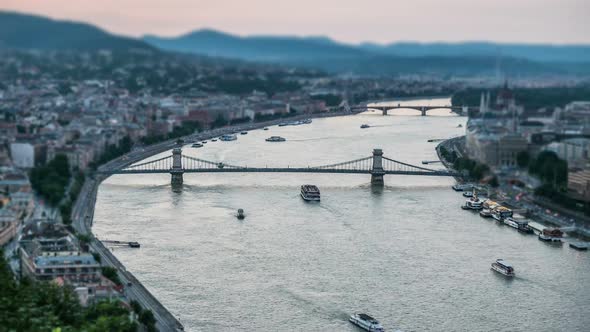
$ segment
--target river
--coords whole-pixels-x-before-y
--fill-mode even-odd
[[[590,323],[590,255],[562,245],[551,245],[459,208],[465,199],[450,189],[453,178],[387,175],[383,190],[372,189],[367,175],[287,174],[185,174],[182,192],[171,191],[169,175],[117,175],[106,180],[99,189],[93,230],[99,238],[141,242],[141,249],[114,248],[114,253],[137,278],[191,331],[308,331],[312,330],[359,331],[347,321],[348,314],[365,311],[378,318],[387,330],[420,331],[586,331]],[[384,117],[377,111],[353,116],[319,119],[308,125],[281,127],[252,131],[231,142],[210,142],[200,149],[185,147],[183,153],[204,159],[232,164],[254,166],[310,166],[328,164],[370,156],[373,148],[382,148],[386,157],[418,165],[424,160],[436,160],[435,143],[427,143],[430,138],[446,138],[463,134],[466,118],[450,114],[448,110],[430,111],[425,118],[411,110],[397,110]],[[321,189],[322,201],[318,204],[305,203],[299,196],[299,186],[305,183],[317,184]],[[496,258],[503,258],[515,265],[517,277],[510,280],[490,270],[490,265]],[[450,104],[449,99],[403,101],[418,104]],[[277,134],[288,139],[283,143],[267,143],[264,138]],[[247,216],[243,222],[234,218],[237,208],[243,208]],[[362,123],[370,124],[372,128],[360,129]]]

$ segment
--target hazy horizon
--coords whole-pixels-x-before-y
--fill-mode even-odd
[[[166,2],[154,0],[104,0],[99,2],[58,0],[47,1],[23,0],[0,0],[0,10],[50,17],[54,19],[89,23],[114,34],[137,37],[148,34],[164,37],[175,37],[202,29],[210,29],[240,36],[272,36],[327,37],[339,42],[353,44],[366,42],[384,44],[399,42],[440,43],[485,42],[502,43],[572,45],[590,45],[590,24],[586,19],[586,14],[590,12],[590,2],[579,0],[520,0],[516,1],[500,0],[490,3],[481,3],[468,0],[450,0],[443,3],[436,0],[416,0],[411,3],[396,3],[386,0],[371,0],[346,4],[336,0],[326,0],[319,4],[311,0],[301,0],[297,3],[277,3],[271,0],[254,0],[247,2],[237,2],[229,0],[171,0]]]

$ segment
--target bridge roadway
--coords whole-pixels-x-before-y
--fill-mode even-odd
[[[222,168],[183,169],[183,173],[239,173],[243,172],[262,173],[313,173],[336,174],[372,174],[372,170],[356,169],[332,169],[310,168],[227,168]],[[452,172],[442,171],[433,172],[427,171],[392,171],[384,170],[381,174],[388,175],[409,175],[432,176],[457,176],[457,174]],[[171,169],[145,170],[114,170],[111,172],[105,172],[105,174],[166,174],[170,173]]]

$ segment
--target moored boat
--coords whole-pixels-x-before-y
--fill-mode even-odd
[[[242,135],[245,135],[249,133],[247,131],[243,131],[239,133]]]
[[[473,187],[473,185],[469,184],[456,184],[452,186],[452,188],[453,190],[458,191],[471,190]]]
[[[539,240],[549,242],[562,242],[563,232],[557,228],[547,228],[542,231],[538,236]]]
[[[282,137],[278,136],[272,136],[270,137],[266,139],[264,139],[268,142],[282,142],[286,141],[286,139]]]
[[[510,209],[500,205],[499,205],[492,209],[492,217],[496,220],[500,222],[502,222],[505,218],[512,217],[513,213],[514,212]]]
[[[359,327],[367,331],[372,332],[384,332],[382,325],[375,318],[363,313],[358,314],[354,314],[349,317],[349,321]]]
[[[503,223],[507,225],[516,229],[519,227],[517,222],[511,217],[506,217],[508,218],[504,218]]]
[[[222,135],[219,139],[222,141],[232,141],[237,140],[237,136],[234,134],[225,134],[227,135]]]
[[[466,200],[465,205],[461,208],[468,210],[478,210],[482,209],[483,201],[479,198],[477,194],[474,189],[472,194],[469,199]]]
[[[320,201],[320,191],[318,187],[314,185],[302,185],[300,194],[303,199],[307,201]]]
[[[507,262],[502,259],[497,259],[496,262],[495,262],[491,264],[491,269],[497,272],[506,276],[511,277],[515,276],[515,272],[513,267]]]
[[[491,218],[492,216],[492,214],[491,210],[484,208],[483,207],[481,211],[480,209],[479,215],[484,218]]]
[[[194,148],[199,148],[203,147],[203,144],[197,142],[197,143],[192,144],[191,147]]]
[[[242,209],[238,209],[236,217],[241,220],[245,218],[244,210]]]
[[[359,127],[362,129],[370,128],[371,127],[367,124],[363,124]]]

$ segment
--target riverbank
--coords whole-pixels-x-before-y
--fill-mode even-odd
[[[162,331],[180,331],[184,329],[180,321],[161,304],[141,283],[131,272],[127,271],[125,267],[104,244],[92,234],[92,227],[97,196],[99,185],[109,176],[99,175],[94,175],[86,181],[72,209],[72,225],[79,234],[87,234],[91,238],[89,245],[92,250],[100,255],[103,264],[113,267],[118,271],[119,277],[125,286],[125,295],[131,300],[138,301],[144,308],[152,311],[157,322],[156,327]],[[205,131],[180,138],[187,143],[191,141],[204,140],[239,131],[245,131],[259,129],[270,126],[274,126],[286,121],[295,121],[310,118],[321,118],[354,115],[361,112],[329,112],[325,113],[294,116],[287,119],[277,119],[269,121],[243,124]],[[133,151],[101,165],[98,169],[104,171],[122,168],[142,160],[156,154],[161,153],[174,147],[177,139],[173,139],[145,147],[140,150]]]
[[[567,213],[567,211],[557,205],[534,196],[530,200],[526,197],[519,201],[512,199],[505,192],[500,192],[500,197],[508,197],[508,203],[521,209],[527,210],[527,214],[535,221],[558,227],[565,227],[573,229],[567,233],[579,235],[586,238],[590,238],[590,223],[586,218],[582,218]],[[453,165],[442,156],[441,149],[443,147],[450,151],[455,151],[458,156],[462,156],[465,136],[460,136],[443,141],[437,145],[436,149],[438,157],[442,164],[449,170],[454,170]],[[558,212],[563,216],[568,216],[569,220],[564,220],[546,212],[547,209],[553,210],[553,212]],[[455,179],[460,183],[460,179]]]

